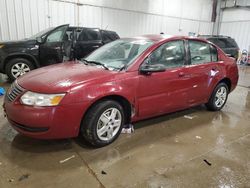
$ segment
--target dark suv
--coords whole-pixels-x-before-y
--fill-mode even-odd
[[[228,36],[216,35],[199,35],[199,37],[204,38],[213,43],[222,49],[229,57],[233,57],[237,60],[239,56],[239,50],[240,50],[235,40],[232,38]]]
[[[116,32],[104,30],[93,28],[73,27],[69,27],[69,25],[63,25],[53,28],[49,28],[29,38],[22,40],[18,41],[2,42],[0,44],[0,72],[8,75],[11,80],[13,80],[22,75],[30,71],[30,70],[44,66],[62,62],[65,60],[79,59],[84,57],[96,49],[105,44],[120,38],[119,37]]]

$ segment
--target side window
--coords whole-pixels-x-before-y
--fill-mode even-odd
[[[221,48],[226,48],[226,45],[224,41],[222,40],[217,39],[215,44]]]
[[[109,37],[107,32],[103,31],[100,33],[102,33],[102,37],[104,42],[107,43],[111,41],[112,41]]]
[[[49,35],[47,38],[46,42],[61,42],[63,38],[63,36],[67,27],[61,27],[55,30],[50,34]]]
[[[161,64],[168,68],[180,67],[184,65],[185,61],[185,56],[184,41],[180,40],[176,41],[167,42],[155,50],[149,57],[149,64]]]
[[[114,32],[109,32],[109,37],[112,41],[113,40],[119,39],[119,36]]]
[[[88,37],[85,29],[83,29],[81,33],[80,33],[78,37],[78,41],[88,41]]]
[[[237,48],[237,45],[235,41],[231,38],[218,38],[218,40],[222,45],[223,43],[223,47],[226,48]]]
[[[217,49],[213,46],[207,43],[198,41],[194,41],[190,40],[189,43],[190,54],[191,64],[202,64],[212,62],[217,62],[218,60],[218,56]]]
[[[97,40],[101,40],[101,38],[100,33],[98,29],[83,29],[82,33],[79,35],[78,40],[81,41],[90,41]]]
[[[198,41],[194,41],[190,40],[189,43],[190,54],[191,64],[202,64],[206,63],[211,62],[210,45],[210,44],[203,42]]]

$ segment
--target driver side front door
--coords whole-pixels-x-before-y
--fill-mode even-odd
[[[41,66],[44,66],[62,62],[63,60],[64,52],[63,47],[64,43],[63,39],[66,31],[68,29],[68,25],[62,25],[64,26],[60,26],[55,29],[50,33],[48,35],[45,39],[45,42],[41,44],[40,43],[39,52],[40,62]]]
[[[186,62],[186,52],[183,40],[178,40],[174,41],[171,41],[164,44],[157,48],[149,57],[148,61],[146,61],[143,63],[149,62],[149,64],[163,64],[166,68],[166,72],[158,72],[147,74],[139,74],[139,85],[137,93],[138,98],[139,112],[139,116],[144,118],[162,114],[175,111],[181,109],[186,108],[188,104],[188,92],[191,86],[190,81],[190,76],[185,66]]]

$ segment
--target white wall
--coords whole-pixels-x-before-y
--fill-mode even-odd
[[[236,41],[241,49],[241,50],[245,49],[250,50],[250,10],[246,9],[227,9],[229,10],[224,10],[222,14],[222,19],[220,27],[220,34],[223,35],[227,35],[233,37]]]
[[[0,40],[13,40],[28,37],[43,29],[61,24],[68,23],[72,25],[76,25],[88,27],[97,27],[105,29],[114,30],[122,37],[163,32],[167,34],[178,35],[186,35],[190,32],[194,32],[198,34],[211,34],[213,25],[210,21],[212,12],[212,0],[126,0],[44,0],[0,0]]]

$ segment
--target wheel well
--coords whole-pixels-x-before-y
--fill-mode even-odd
[[[231,80],[229,78],[226,78],[222,79],[219,83],[225,82],[223,83],[227,84],[229,91],[231,91]]]
[[[87,110],[85,113],[83,118],[84,118],[86,114],[87,114],[91,107],[92,107],[98,103],[99,103],[104,100],[112,100],[117,102],[122,106],[124,110],[125,120],[125,124],[128,124],[130,122],[131,118],[132,111],[132,107],[129,101],[124,97],[117,95],[109,95],[111,96],[106,96],[102,98],[99,99],[92,104],[91,105]]]
[[[34,59],[31,57],[27,55],[14,55],[7,57],[4,61],[4,71],[6,68],[6,66],[9,61],[13,59],[20,58],[26,59],[32,63],[35,67],[35,68],[39,68],[38,67]]]

